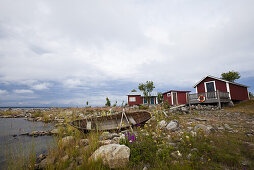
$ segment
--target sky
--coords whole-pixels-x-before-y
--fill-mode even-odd
[[[106,102],[105,98],[108,97],[112,103],[120,104],[127,101],[126,94],[133,89],[137,89],[138,85],[147,81],[153,81],[155,86],[154,91],[163,92],[170,90],[190,90],[195,92],[193,85],[207,75],[220,77],[221,73],[233,70],[240,72],[241,78],[235,82],[250,86],[249,91],[254,92],[254,19],[253,0],[166,0],[94,0],[90,1],[84,0],[0,0],[0,106],[86,106],[86,101],[93,106],[103,106]]]

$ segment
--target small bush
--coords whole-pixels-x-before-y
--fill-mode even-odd
[[[171,106],[170,105],[168,101],[166,100],[163,104],[164,109],[170,109]]]
[[[139,109],[142,110],[146,110],[150,107],[143,105],[139,105]]]

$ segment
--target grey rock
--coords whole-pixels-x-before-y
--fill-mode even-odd
[[[55,158],[54,157],[50,158],[51,157],[46,157],[46,158],[42,160],[39,164],[39,168],[43,169],[44,168],[45,168],[49,165],[54,164],[55,160]]]
[[[212,126],[211,125],[207,125],[207,126],[202,124],[198,124],[194,127],[194,131],[196,132],[200,130],[201,130],[208,134],[209,133],[213,131],[214,130]]]
[[[59,130],[58,129],[54,129],[50,131],[50,133],[55,135],[59,134]]]
[[[101,158],[104,165],[108,165],[111,168],[125,168],[129,161],[130,152],[130,148],[124,145],[114,144],[108,144],[110,145],[105,145],[96,150],[89,159],[91,162],[91,160],[96,161],[100,158]]]
[[[87,139],[82,139],[79,141],[80,145],[81,145],[85,146],[89,144],[89,140]]]
[[[172,152],[171,155],[173,157],[177,159],[183,156],[182,155],[179,151],[174,151],[176,152]]]
[[[231,131],[233,130],[228,124],[224,124],[225,129]]]
[[[166,127],[167,130],[173,131],[178,130],[176,129],[180,126],[179,125],[177,120],[174,120],[170,122]]]
[[[70,156],[66,155],[60,159],[64,162],[68,160],[70,158],[68,157]]]
[[[99,141],[99,144],[102,145],[107,145],[112,144],[112,141],[110,140],[103,140]]]
[[[159,128],[162,129],[166,127],[167,126],[167,122],[164,120],[163,120],[159,122]]]
[[[66,146],[72,143],[73,143],[74,139],[74,137],[72,136],[67,136],[63,138],[62,138],[61,142],[63,146]]]

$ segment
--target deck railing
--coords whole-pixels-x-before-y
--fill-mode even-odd
[[[192,100],[198,100],[199,96],[205,96],[206,100],[213,99],[219,99],[217,98],[222,99],[230,99],[229,94],[228,92],[215,91],[213,92],[198,93],[190,94],[189,95],[190,102]]]

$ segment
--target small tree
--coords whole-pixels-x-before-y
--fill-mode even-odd
[[[132,89],[131,92],[137,92],[137,90],[136,89]]]
[[[89,102],[88,104],[88,100],[86,103],[86,106],[88,106]]]
[[[228,81],[234,82],[235,80],[240,78],[240,76],[239,72],[232,71],[228,71],[230,72],[224,73],[221,74],[221,78]]]
[[[158,104],[161,104],[163,101],[163,94],[160,92],[159,92],[157,98],[158,100]]]
[[[111,105],[111,103],[108,97],[106,97],[106,102],[105,106],[110,107]]]
[[[142,91],[146,100],[148,100],[148,107],[150,103],[150,101],[151,93],[155,87],[156,86],[154,86],[152,81],[146,81],[145,85],[144,83],[140,83],[138,87],[140,91]]]

